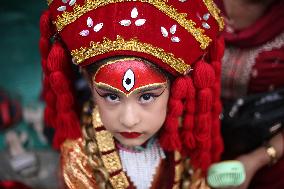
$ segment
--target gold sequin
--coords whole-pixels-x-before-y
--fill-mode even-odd
[[[122,166],[117,151],[115,151],[115,146],[113,136],[111,133],[105,130],[103,130],[95,133],[95,137],[99,151],[100,157],[103,163],[103,165],[108,174],[109,175],[114,172],[120,171],[118,175],[112,176],[108,179],[113,187],[114,188],[122,189],[126,189],[129,185],[129,183],[124,172],[122,170]],[[93,120],[93,124],[95,128],[103,127],[102,126],[102,124],[97,105],[93,110],[92,116]],[[96,159],[97,156],[93,154],[92,159],[94,169],[101,173],[104,173],[102,168],[99,159]],[[113,151],[112,153],[103,155],[102,152]],[[98,168],[100,169],[95,169]]]
[[[122,169],[120,162],[120,160],[118,156],[116,151],[109,154],[105,155],[102,156],[102,160],[104,164],[105,167],[107,168],[108,172],[112,173],[121,169]]]
[[[120,189],[124,189],[128,187],[129,185],[129,184],[125,175],[123,172],[118,173],[120,174],[113,176],[114,177],[110,178],[110,181],[112,185],[113,186],[115,187],[113,188]]]
[[[209,37],[204,34],[204,30],[200,28],[195,27],[196,23],[195,22],[191,20],[186,18],[188,14],[184,13],[180,13],[174,8],[173,7],[166,4],[167,0],[134,0],[137,1],[145,3],[148,3],[152,5],[168,16],[176,21],[190,33],[193,35],[196,40],[200,43],[200,48],[204,49],[208,46],[211,41]],[[109,4],[115,3],[128,2],[135,1],[133,0],[99,0],[95,1],[91,0],[86,0],[85,4],[83,6],[77,5],[74,6],[74,11],[72,12],[67,12],[65,11],[62,15],[57,17],[57,20],[53,22],[56,26],[58,31],[62,31],[64,27],[71,23],[75,21],[81,16],[86,13],[94,9],[105,6]]]
[[[181,156],[180,152],[176,151],[174,153],[174,158],[175,162],[177,162],[181,160]]]
[[[102,43],[96,43],[92,41],[89,47],[82,47],[78,49],[72,51],[71,54],[76,60],[77,64],[81,63],[85,60],[92,57],[114,51],[125,50],[130,50],[132,51],[146,53],[158,58],[181,74],[185,74],[190,69],[190,65],[188,65],[180,58],[175,58],[173,54],[165,52],[162,48],[155,47],[150,44],[140,42],[136,39],[132,39],[128,41],[124,40],[122,37],[118,36],[116,40],[112,41],[109,39],[105,38]]]
[[[176,183],[174,184],[172,189],[180,189],[180,183]]]
[[[95,107],[92,114],[93,114],[92,117],[92,123],[94,128],[98,128],[102,126],[102,122],[99,114],[98,107]]]
[[[47,5],[49,6],[53,1],[54,0],[47,0]]]
[[[181,179],[183,171],[183,166],[182,162],[180,163],[175,165],[175,176],[174,180],[175,182],[179,182]]]
[[[115,149],[115,147],[112,134],[109,132],[105,130],[101,130],[103,131],[96,132],[96,138],[99,150],[102,152],[107,152],[111,150]]]
[[[203,0],[204,3],[212,16],[215,18],[219,25],[219,29],[221,32],[224,28],[224,19],[221,15],[220,17],[220,12],[221,12],[213,1],[214,0]]]

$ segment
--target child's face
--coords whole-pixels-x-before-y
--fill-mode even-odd
[[[131,147],[141,145],[158,132],[165,120],[169,95],[169,85],[166,78],[148,65],[140,61],[135,60],[134,62],[128,61],[121,61],[110,66],[106,69],[111,71],[98,70],[98,71],[93,78],[93,96],[98,107],[102,122],[105,128],[112,133],[115,138],[122,144]],[[134,63],[139,66],[135,67],[131,67]],[[147,74],[151,71],[150,75]]]

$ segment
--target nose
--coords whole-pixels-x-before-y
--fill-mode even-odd
[[[140,122],[139,111],[134,105],[128,104],[124,106],[126,107],[121,111],[120,120],[121,124],[126,127],[130,129],[137,125]]]

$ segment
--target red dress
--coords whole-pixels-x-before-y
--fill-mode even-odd
[[[250,94],[274,90],[278,88],[284,87],[284,5],[284,1],[276,0],[266,11],[264,15],[253,24],[246,28],[238,31],[228,26],[226,31],[224,34],[226,44],[226,48],[222,66],[222,95],[224,99],[233,99]],[[266,189],[284,189],[284,180],[282,179],[284,171],[284,158],[272,167],[266,167],[259,171],[254,178],[249,188]],[[223,7],[220,1],[216,0],[216,3]]]

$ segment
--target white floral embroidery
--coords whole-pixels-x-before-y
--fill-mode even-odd
[[[94,31],[97,32],[101,30],[103,26],[103,23],[101,23],[97,24],[94,28]]]
[[[203,28],[208,29],[210,29],[210,25],[208,23],[204,22],[202,22],[202,24]]]
[[[123,26],[130,26],[131,24],[131,20],[121,20],[119,23]]]
[[[93,21],[89,16],[87,19],[87,25],[88,27],[92,27],[93,25]]]
[[[93,31],[98,32],[103,28],[103,23],[99,23],[94,26],[94,28],[93,25],[94,25],[94,23],[92,19],[93,18],[88,17],[87,20],[87,27],[92,28],[93,27],[93,29]],[[84,37],[88,36],[90,33],[91,32],[87,29],[83,30],[79,33],[79,34]]]
[[[131,18],[137,18],[138,14],[139,14],[137,8],[133,8],[131,12]]]
[[[83,30],[79,33],[81,36],[85,36],[84,37],[89,35],[89,30]]]
[[[178,26],[174,25],[170,28],[170,33],[173,34],[175,34],[177,27]]]
[[[164,37],[168,37],[168,33],[166,29],[163,27],[161,27],[161,32]]]
[[[166,28],[165,27],[161,27],[161,32],[164,38],[165,37],[169,37],[169,34]],[[177,29],[177,25],[173,25],[170,29],[170,33],[173,35],[176,33]],[[172,36],[171,39],[171,41],[177,43],[181,41],[179,37],[176,36]]]
[[[138,19],[137,18],[139,14],[137,8],[133,8],[131,12],[131,17],[132,19],[136,19],[138,20],[135,20],[134,24],[137,26],[141,26],[145,24],[146,23],[146,19]],[[132,24],[131,20],[127,19],[124,19],[119,22],[121,24],[119,25],[126,26],[130,26]]]
[[[61,6],[56,9],[61,12],[66,10],[66,6]]]
[[[76,0],[62,0],[62,3],[67,4],[67,2],[69,6],[73,6],[76,2]],[[66,5],[63,5],[59,7],[56,9],[60,12],[65,11],[67,7]]]
[[[146,20],[144,19],[139,19],[135,21],[135,25],[137,26],[141,26],[145,24]]]
[[[186,2],[188,0],[178,0],[181,2]]]
[[[171,38],[172,42],[180,42],[180,38],[179,38],[175,36],[174,36]]]
[[[76,0],[70,0],[69,3],[70,6],[73,6],[76,2]]]
[[[197,17],[201,20],[199,21],[202,21],[202,27],[206,29],[210,29],[210,25],[205,21],[208,21],[210,17],[210,14],[208,13],[204,14],[202,17],[198,14],[200,13],[197,13]]]
[[[210,14],[208,13],[207,13],[203,15],[203,19],[206,21],[210,18]]]

